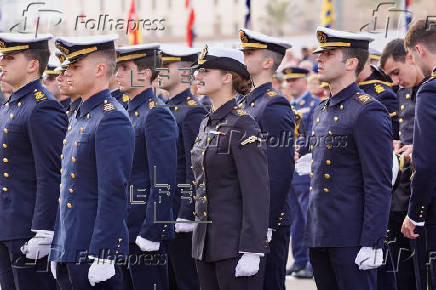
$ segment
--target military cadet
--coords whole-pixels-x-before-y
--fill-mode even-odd
[[[435,132],[436,104],[435,100],[436,92],[436,22],[428,20],[419,20],[410,29],[405,38],[405,47],[411,55],[413,61],[429,79],[421,85],[416,96],[415,120],[413,140],[413,163],[415,170],[411,185],[411,193],[407,215],[404,220],[401,231],[408,239],[417,239],[420,235],[420,230],[425,226],[427,234],[427,244],[429,271],[428,276],[432,284],[428,287],[433,290],[436,286],[436,261],[435,257],[436,245],[436,209],[435,176],[434,162],[435,156]]]
[[[190,89],[191,77],[190,66],[198,60],[198,50],[179,47],[161,46],[163,66],[161,66],[167,70],[166,74],[161,73],[161,88],[169,92],[169,100],[167,104],[174,115],[178,126],[179,135],[178,139],[177,162],[177,189],[173,201],[174,216],[178,219],[175,225],[175,239],[169,242],[169,254],[170,264],[172,271],[170,277],[170,284],[172,284],[180,290],[192,290],[199,289],[199,283],[194,261],[191,254],[192,244],[192,232],[196,224],[187,222],[196,220],[193,214],[195,210],[195,203],[193,199],[195,195],[195,181],[191,167],[191,156],[190,151],[198,134],[200,124],[207,112],[206,107],[199,104],[198,99],[193,96]]]
[[[253,31],[244,29],[240,31],[241,47],[244,53],[244,60],[254,82],[255,88],[249,95],[245,96],[240,104],[242,108],[255,118],[259,125],[267,144],[268,168],[270,187],[270,211],[268,237],[270,241],[270,252],[267,256],[267,260],[264,289],[285,289],[286,264],[289,250],[290,234],[290,227],[289,206],[288,202],[292,176],[294,172],[294,116],[289,101],[279,92],[273,89],[271,83],[273,74],[277,69],[285,55],[286,49],[291,47],[290,44],[284,42],[279,39],[270,37]]]
[[[291,199],[290,205],[292,220],[291,232],[292,240],[292,251],[294,259],[294,263],[287,272],[298,278],[312,278],[313,274],[309,261],[309,250],[304,244],[304,234],[306,226],[307,206],[308,207],[310,179],[308,174],[301,175],[295,172],[292,181],[292,187],[289,194]],[[301,129],[298,131],[304,133],[295,137],[295,151],[296,159],[306,154],[309,136],[312,131],[312,117],[315,107],[319,104],[320,100],[312,96],[308,90],[307,85],[307,78],[310,72],[303,68],[290,66],[283,69],[282,72],[283,77],[286,81],[286,85],[293,97],[291,104],[296,112],[302,120]]]
[[[56,78],[58,87],[59,87],[60,93],[64,95],[69,96],[70,102],[66,109],[66,112],[70,126],[68,127],[68,131],[71,131],[72,127],[72,122],[76,120],[76,116],[78,108],[82,101],[80,95],[76,95],[75,92],[70,85],[68,85],[66,80],[65,73],[66,68],[64,68],[61,66],[55,69],[61,72],[60,73],[58,77]]]
[[[374,66],[371,66],[368,59],[363,69],[359,74],[357,78],[358,84],[361,89],[366,93],[370,95],[376,99],[384,105],[388,111],[391,118],[392,124],[392,128],[393,140],[398,140],[399,138],[398,134],[399,130],[398,111],[399,107],[396,93],[392,89],[392,84],[387,76],[380,70]]]
[[[314,112],[310,146],[313,158],[306,239],[310,252],[310,259],[318,289],[355,289],[376,290],[376,268],[382,264],[383,256],[382,248],[387,226],[391,198],[392,160],[392,131],[390,117],[385,107],[379,102],[359,89],[355,80],[367,61],[369,42],[373,39],[359,34],[338,31],[318,26],[317,33],[319,48],[314,51],[318,54],[318,71],[320,80],[330,83],[331,94],[329,98],[321,102]]]
[[[399,84],[400,88],[397,94],[400,107],[398,112],[399,122],[399,141],[394,146],[394,151],[399,157],[400,171],[393,192],[389,222],[386,241],[389,248],[389,253],[392,257],[386,260],[386,265],[380,268],[378,274],[378,289],[395,289],[402,290],[425,289],[425,246],[425,237],[421,236],[417,241],[404,238],[400,231],[402,223],[407,213],[410,194],[410,180],[412,173],[412,165],[410,161],[413,145],[413,130],[415,114],[416,93],[425,78],[421,71],[413,62],[404,47],[404,39],[394,39],[386,45],[381,56],[381,67],[394,82],[394,84]]]
[[[135,150],[133,168],[129,182],[130,190],[129,198],[128,221],[130,245],[129,255],[146,257],[141,262],[130,264],[128,270],[125,266],[126,288],[130,287],[134,289],[168,289],[168,241],[174,238],[174,216],[172,206],[172,202],[176,189],[177,157],[177,141],[178,135],[176,122],[171,112],[155,95],[151,83],[159,76],[156,68],[161,67],[158,44],[146,44],[117,48],[117,79],[121,90],[129,95],[128,113],[135,130]]]
[[[2,151],[1,175],[0,212],[0,285],[2,289],[55,289],[55,282],[46,271],[47,267],[47,258],[52,240],[57,208],[58,186],[60,179],[60,155],[67,125],[67,120],[64,110],[51,93],[41,85],[40,79],[47,65],[50,53],[48,43],[51,36],[42,34],[37,37],[18,34],[0,33],[0,50],[1,56],[0,65],[3,69],[2,80],[11,86],[13,92],[9,99],[0,108],[0,119]]]
[[[122,289],[122,277],[119,267],[115,263],[118,257],[128,254],[128,231],[125,219],[127,212],[128,180],[133,160],[134,142],[134,131],[125,109],[110,95],[109,82],[116,68],[116,59],[114,43],[116,35],[105,35],[103,36],[77,37],[65,37],[56,39],[56,45],[66,56],[66,61],[62,64],[69,66],[63,75],[71,89],[70,95],[81,96],[83,102],[78,110],[63,142],[64,146],[61,157],[62,161],[59,208],[51,254],[51,269],[61,289]]]
[[[209,96],[213,105],[212,110],[201,123],[198,137],[192,151],[192,162],[196,185],[196,201],[194,214],[198,223],[193,232],[192,255],[196,261],[201,289],[221,290],[228,289],[236,290],[241,289],[262,290],[265,266],[265,254],[268,250],[267,236],[269,201],[269,188],[267,159],[264,142],[261,142],[260,131],[254,119],[236,105],[236,94],[246,94],[251,90],[252,84],[249,73],[245,67],[242,52],[236,49],[208,48],[206,44],[194,68],[198,69],[198,92]]]
[[[50,55],[49,61],[46,69],[43,74],[43,83],[44,87],[51,92],[56,99],[60,102],[62,106],[66,109],[70,103],[70,99],[68,96],[61,94],[59,88],[57,84],[56,78],[61,74],[61,70],[56,70],[60,65],[59,58],[57,57],[55,52]]]

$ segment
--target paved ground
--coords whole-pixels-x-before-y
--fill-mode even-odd
[[[312,280],[308,279],[297,279],[293,277],[287,275],[286,280],[286,289],[289,290],[315,290],[317,289],[313,279]],[[293,262],[293,258],[291,255],[292,252],[290,248],[289,254],[290,252],[290,255],[288,259],[288,263],[287,267],[289,268],[290,266]]]

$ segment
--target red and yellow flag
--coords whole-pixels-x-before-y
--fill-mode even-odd
[[[131,6],[129,12],[128,20],[132,21],[128,21],[129,27],[128,37],[129,39],[129,44],[132,45],[140,44],[142,41],[142,37],[141,32],[139,28],[139,26],[137,26],[136,17],[135,0],[131,0]]]

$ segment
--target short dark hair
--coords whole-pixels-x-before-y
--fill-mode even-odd
[[[93,58],[99,58],[104,59],[105,62],[107,66],[107,71],[106,76],[108,79],[112,77],[116,72],[116,54],[114,49],[108,49],[104,50],[101,50],[94,52],[91,54]]]
[[[268,58],[272,58],[274,63],[271,69],[271,73],[275,73],[280,65],[284,57],[285,56],[279,53],[268,49],[264,49],[263,52],[264,57]]]
[[[358,64],[355,73],[356,77],[362,71],[369,57],[369,53],[367,49],[359,48],[341,48],[343,55],[343,59],[344,63],[347,59],[351,58],[355,58],[358,60]]]
[[[42,49],[29,49],[25,50],[22,52],[27,59],[28,60],[37,60],[39,64],[38,71],[39,76],[40,78],[43,74],[47,66],[49,60],[50,54],[50,52],[48,48],[44,48]]]
[[[428,20],[420,20],[415,23],[409,30],[405,38],[404,45],[406,49],[414,47],[418,43],[422,44],[432,52],[436,52],[436,21],[432,21]]]
[[[404,46],[404,40],[402,39],[394,39],[387,44],[383,50],[380,61],[381,69],[385,66],[387,60],[391,57],[392,57],[394,61],[399,61],[404,63],[406,59],[407,52]]]
[[[158,68],[162,67],[162,60],[160,56],[156,54],[156,57],[153,56],[145,57],[133,60],[134,63],[140,71],[141,70],[150,69],[152,72],[151,80],[149,81],[153,82],[157,77],[159,73],[159,71],[155,69]]]

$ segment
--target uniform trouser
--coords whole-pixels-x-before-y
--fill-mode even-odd
[[[235,277],[235,272],[236,266],[240,257],[213,262],[196,261],[196,265],[200,284],[200,290],[262,290],[265,268],[265,259],[263,256],[260,260],[259,270],[255,275],[247,277]]]
[[[310,248],[310,261],[312,265],[316,284],[318,290],[375,290],[377,285],[377,270],[360,270],[354,261],[361,247],[350,247],[332,248]]]
[[[38,260],[32,260],[26,259],[24,254],[20,250],[22,245],[30,239],[17,239],[19,240],[1,241],[0,244],[0,282],[1,290],[47,290],[56,289],[56,284],[50,273],[47,261],[49,257],[45,257]]]
[[[425,224],[426,235],[427,239],[427,249],[428,253],[427,266],[428,267],[427,278],[429,285],[431,285],[430,290],[436,290],[436,194],[433,194],[433,197],[430,206],[429,206]]]
[[[396,212],[391,212],[390,216],[386,242],[384,252],[385,263],[377,270],[377,278],[378,290],[426,290],[426,242],[424,229],[419,227],[414,231],[420,234],[419,238],[415,240],[410,240],[404,237],[400,230],[406,213]]]
[[[304,238],[307,220],[307,216],[309,196],[309,184],[296,184],[292,186],[290,194],[291,222],[291,234],[292,238],[291,243],[292,252],[294,260],[294,267],[300,269],[304,269],[309,261],[309,251],[304,242]]]
[[[272,239],[269,245],[270,247],[270,252],[266,256],[266,267],[265,271],[264,288],[262,289],[268,290],[272,289],[277,290],[285,290],[286,269],[286,265],[288,257],[289,250],[290,234],[290,226],[286,225],[281,225],[275,232],[273,230]]]
[[[101,282],[95,284],[95,286],[91,286],[88,278],[88,274],[91,262],[87,263],[57,263],[56,271],[57,281],[58,285],[61,290],[101,290],[105,289],[110,290],[123,290],[123,279],[121,271],[119,266],[115,264],[115,276],[105,281]]]
[[[175,239],[170,241],[168,249],[169,259],[169,267],[173,270],[168,272],[172,274],[170,276],[170,281],[172,280],[175,285],[169,288],[172,290],[198,290],[199,288],[198,276],[194,260],[191,255],[192,251],[192,233],[176,233]]]
[[[168,255],[167,253],[168,249],[167,242],[160,242],[160,247],[158,251],[148,252],[144,252],[134,243],[129,243],[129,260],[128,264],[122,267],[124,275],[124,290],[169,290],[168,277]]]

